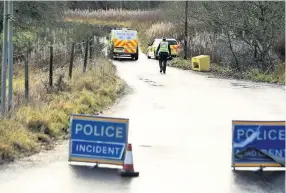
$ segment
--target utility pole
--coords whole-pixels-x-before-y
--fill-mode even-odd
[[[7,0],[5,0],[4,3],[3,21],[3,44],[2,61],[2,74],[1,79],[2,77],[1,88],[1,112],[2,118],[4,118],[6,114],[6,77],[7,53],[7,32],[8,34],[7,26],[7,22],[8,4]]]
[[[185,36],[184,40],[185,38],[184,45],[184,49],[185,53],[184,55],[184,59],[187,59],[188,47],[188,41],[187,43],[188,39],[188,1],[185,1]]]
[[[12,107],[13,83],[13,71],[14,67],[13,60],[13,23],[13,1],[9,1],[8,4],[8,17],[9,15],[8,22],[8,26],[9,36],[8,43],[9,41],[8,48],[8,85],[8,111],[10,111]]]

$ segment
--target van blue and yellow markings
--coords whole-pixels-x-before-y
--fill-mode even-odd
[[[262,166],[267,167],[285,167],[285,121],[233,121],[232,150],[232,166],[237,167],[258,167]]]
[[[128,119],[107,117],[98,116],[78,115],[71,115],[70,134],[70,151],[69,160],[72,161],[89,160],[88,162],[105,163],[116,163],[116,165],[123,164],[124,158],[125,149],[128,141],[128,127],[129,121]]]

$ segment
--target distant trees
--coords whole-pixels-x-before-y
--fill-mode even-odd
[[[14,4],[14,7],[15,27],[26,28],[30,27],[30,30],[32,26],[42,26],[53,25],[55,22],[60,20],[64,10],[68,7],[67,6],[66,2],[59,1],[57,2],[53,1],[47,2],[49,1],[14,1],[13,6]],[[0,2],[0,24],[1,22],[0,29],[2,33],[3,11],[3,2],[4,1]]]
[[[58,28],[58,23],[62,21],[62,17],[64,12],[67,8],[66,2],[58,1],[60,2],[50,1],[51,2],[43,1],[13,1],[14,15],[14,34],[13,38],[14,42],[14,48],[15,54],[21,51],[28,46],[31,46],[32,41],[34,44],[41,37],[45,37],[52,36],[54,35],[50,32],[54,29]],[[3,0],[0,4],[0,30],[2,34],[3,28],[2,24],[3,22]],[[2,44],[0,44],[0,48],[2,48]]]
[[[282,59],[285,55],[285,24],[285,2],[259,1],[237,2],[233,1],[225,2],[218,2],[214,1],[204,2],[191,2],[188,3],[189,8],[188,19],[189,35],[191,50],[194,51],[194,42],[191,46],[193,40],[198,32],[204,31],[208,34],[206,38],[210,44],[217,42],[217,46],[221,46],[223,44],[228,50],[228,56],[224,55],[224,60],[232,65],[233,69],[240,70],[248,65],[247,67],[251,66],[258,67],[264,71],[268,71],[276,63],[279,58]],[[183,31],[184,25],[184,18],[185,6],[184,2],[169,2],[165,4],[164,9],[166,9],[166,16],[167,20],[172,21],[174,25],[178,27],[178,31]]]
[[[251,1],[247,2],[203,2],[204,13],[202,18],[210,27],[216,31],[221,30],[220,32],[226,34],[229,39],[229,44],[236,40],[243,42],[251,53],[254,60],[261,65],[260,67],[266,71],[270,64],[272,67],[272,61],[276,59],[272,57],[271,51],[273,50],[275,41],[281,33],[285,31],[285,9],[284,2],[256,1]],[[239,67],[238,60],[236,65]]]

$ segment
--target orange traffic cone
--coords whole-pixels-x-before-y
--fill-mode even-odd
[[[135,172],[134,169],[133,162],[132,149],[132,145],[130,144],[128,144],[126,153],[124,163],[123,168],[124,169],[120,170],[120,175],[123,177],[137,177],[139,176],[139,172]]]

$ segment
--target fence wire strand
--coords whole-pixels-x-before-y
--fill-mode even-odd
[[[63,75],[65,80],[68,76],[68,70],[71,58],[72,44],[74,44],[73,54],[74,56],[73,65],[74,71],[83,70],[84,60],[84,56],[88,57],[87,60],[87,65],[86,72],[90,69],[94,70],[96,74],[107,77],[106,78],[109,82],[111,77],[109,73],[113,69],[108,65],[103,65],[96,62],[95,58],[99,56],[105,56],[104,51],[107,47],[103,43],[99,42],[95,39],[90,39],[89,41],[75,42],[70,41],[65,44],[51,45],[53,48],[53,52],[52,54],[53,58],[52,62],[53,68],[53,86],[55,86],[60,75]],[[14,62],[15,66],[25,66],[25,60],[29,61],[28,62],[29,69],[36,67],[35,69],[39,68],[41,69],[35,78],[29,77],[30,87],[36,79],[42,82],[43,86],[47,87],[43,84],[47,84],[49,80],[50,57],[51,57],[50,49],[50,45],[41,46],[34,45],[31,49],[26,49],[28,53],[28,59],[25,53],[17,53],[14,57]],[[85,54],[86,48],[88,42],[88,55]],[[78,68],[81,64],[82,69]]]

